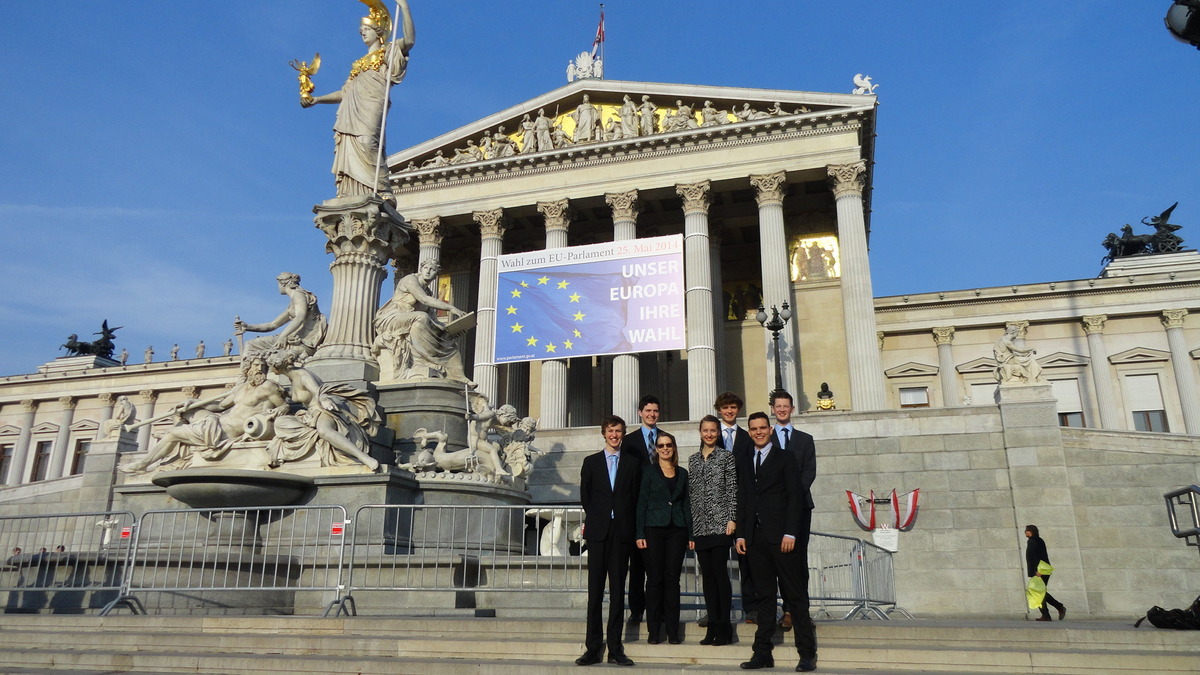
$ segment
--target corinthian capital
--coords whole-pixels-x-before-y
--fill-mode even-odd
[[[427,245],[440,247],[445,234],[445,230],[442,226],[440,217],[435,217],[423,219],[414,219],[410,221],[417,231],[419,243],[423,246]]]
[[[1086,335],[1097,334],[1102,333],[1108,317],[1103,315],[1095,315],[1083,316],[1081,319],[1083,326]]]
[[[503,209],[494,209],[485,211],[475,211],[472,215],[473,220],[480,225],[482,238],[486,239],[491,238],[498,239],[502,239],[507,228],[504,219]]]
[[[32,399],[25,399],[20,401],[20,405],[22,410],[27,413],[31,413],[36,412],[38,406],[38,402]]]
[[[328,238],[326,250],[340,260],[344,256],[357,261],[366,256],[381,266],[391,257],[393,251],[408,241],[408,234],[382,213],[381,199],[371,198],[357,203],[336,206],[320,205],[314,209],[316,226],[324,232]]]
[[[683,201],[684,214],[707,214],[711,202],[710,195],[711,181],[705,180],[696,183],[676,185],[676,190]]]
[[[1177,328],[1183,328],[1184,324],[1184,319],[1188,313],[1188,309],[1169,309],[1163,311],[1163,315],[1161,320],[1164,327],[1168,329]]]
[[[158,396],[156,391],[149,389],[145,389],[138,392],[141,400],[144,404],[150,404],[155,402]]]
[[[861,195],[865,186],[866,163],[864,159],[849,164],[837,165],[827,165],[827,171],[835,198],[839,198],[845,195]]]
[[[756,192],[756,199],[759,207],[767,205],[782,205],[783,199],[783,187],[785,183],[785,173],[781,171],[773,174],[755,175],[750,175],[749,179]]]
[[[620,193],[605,193],[605,200],[612,210],[614,221],[635,221],[640,208],[637,190],[629,190],[631,191]]]
[[[103,392],[98,395],[99,400],[103,405],[108,406],[113,405],[115,401],[115,395],[109,392]]]
[[[567,231],[569,224],[569,200],[563,199],[551,202],[538,202],[536,206],[537,210],[544,216],[546,230],[560,230]]]
[[[76,407],[77,401],[74,397],[68,396],[59,397],[58,401],[60,405],[67,409],[73,409]]]
[[[935,345],[952,344],[955,332],[955,328],[951,326],[947,326],[945,327],[934,327],[932,330]]]

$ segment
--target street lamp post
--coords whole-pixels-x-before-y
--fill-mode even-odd
[[[1167,28],[1175,38],[1194,47],[1200,48],[1200,0],[1174,0],[1164,19]]]
[[[786,325],[792,315],[789,305],[785,300],[780,309],[773,305],[771,309],[771,315],[769,319],[764,306],[760,304],[755,318],[766,330],[771,331],[772,335],[774,350],[775,387],[773,392],[783,391],[782,374],[779,346],[779,335]]]

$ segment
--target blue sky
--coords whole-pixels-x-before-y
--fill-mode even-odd
[[[316,93],[335,90],[362,49],[356,27],[365,7],[354,0],[229,1],[168,3],[137,2],[5,3],[0,35],[0,90],[6,93],[0,112],[0,375],[28,372],[54,357],[68,334],[95,332],[103,318],[123,327],[116,340],[138,360],[148,344],[162,360],[176,342],[187,357],[201,338],[217,354],[236,314],[251,322],[267,321],[284,307],[272,279],[282,270],[298,272],[328,310],[331,283],[323,235],[312,226],[311,206],[330,196],[333,106],[300,109],[290,59],[323,54]],[[1200,52],[1172,40],[1161,22],[1170,1],[1129,0],[887,3],[760,0],[739,6],[708,0],[679,3],[614,0],[607,5],[606,75],[613,79],[849,93],[855,72],[872,75],[880,101],[871,243],[875,293],[885,295],[1093,277],[1098,273],[1104,235],[1180,201],[1175,217],[1189,246],[1200,245],[1200,193],[1197,182]],[[388,151],[397,151],[563,85],[566,61],[592,43],[598,2],[412,0],[417,40],[406,82],[393,89]]]

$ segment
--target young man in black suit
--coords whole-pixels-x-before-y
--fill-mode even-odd
[[[635,455],[620,450],[626,424],[620,417],[610,416],[603,420],[601,426],[605,447],[602,451],[585,457],[580,476],[580,499],[585,515],[583,536],[588,546],[588,593],[585,653],[574,662],[578,665],[592,665],[602,660],[606,645],[603,620],[603,603],[606,581],[609,589],[609,616],[607,624],[608,663],[626,666],[635,665],[624,653],[622,641],[625,584],[628,561],[634,548],[636,529],[636,507],[644,461]]]
[[[816,455],[814,438],[809,434],[792,427],[791,418],[795,408],[792,396],[786,391],[778,390],[772,392],[770,401],[773,414],[775,418],[772,441],[776,447],[784,448],[795,454],[800,467],[800,475],[804,493],[801,528],[803,535],[796,543],[796,549],[803,556],[806,573],[808,568],[807,550],[814,502],[811,495],[811,488],[816,476]],[[790,607],[785,604],[783,617],[780,624],[781,628],[788,631],[791,627],[793,618]]]
[[[714,407],[720,419],[720,425],[718,441],[719,446],[733,453],[735,460],[740,461],[749,456],[753,449],[753,443],[748,432],[737,424],[737,419],[742,413],[744,405],[743,399],[733,392],[724,392],[718,396],[714,402]],[[757,614],[755,610],[758,600],[746,556],[738,555],[739,576],[743,610],[746,622],[752,624],[757,622]]]
[[[795,644],[800,657],[796,670],[804,672],[816,670],[817,652],[815,629],[808,613],[807,566],[804,555],[796,549],[807,540],[808,532],[801,530],[804,495],[800,466],[795,454],[775,445],[768,416],[761,411],[749,415],[748,428],[754,447],[751,456],[743,460],[739,468],[739,486],[736,551],[747,555],[759,594],[758,615],[764,618],[774,613],[777,584],[786,606],[795,609]],[[741,663],[743,669],[773,668],[772,641],[776,628],[775,621],[758,621],[751,660]]]
[[[654,447],[658,432],[657,423],[660,417],[661,403],[654,395],[645,395],[640,400],[638,406],[638,415],[642,422],[641,426],[624,437],[621,447],[623,451],[640,457],[646,467],[658,463]],[[628,570],[629,588],[628,604],[630,612],[629,620],[631,624],[640,623],[646,606],[645,586],[646,582],[645,564],[643,551],[635,548],[632,552]]]

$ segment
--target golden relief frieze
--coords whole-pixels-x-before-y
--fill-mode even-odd
[[[803,282],[822,281],[840,278],[840,256],[837,238],[832,235],[812,237],[794,237],[789,246],[789,257],[790,279],[794,282]]]

